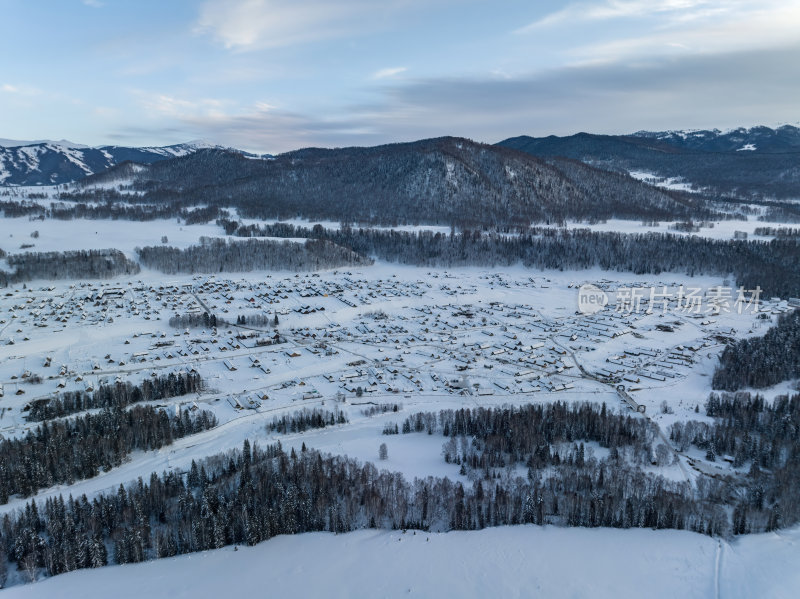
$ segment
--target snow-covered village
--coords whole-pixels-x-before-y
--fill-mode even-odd
[[[0,76],[0,599],[272,596],[284,598],[496,597],[706,599],[795,598],[800,582],[800,130],[795,99],[800,96],[800,13],[792,3],[769,0],[519,2],[196,0],[128,3],[109,0],[0,0],[5,61]]]

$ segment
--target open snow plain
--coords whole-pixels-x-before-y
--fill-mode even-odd
[[[232,547],[145,563],[74,572],[34,584],[14,587],[4,592],[4,596],[31,599],[56,596],[67,597],[137,599],[141,597],[210,598],[229,596],[264,596],[265,590],[273,597],[380,598],[505,597],[589,597],[597,599],[646,596],[654,599],[753,598],[789,599],[795,597],[800,580],[796,566],[800,558],[800,530],[745,537],[731,544],[688,532],[672,531],[555,528],[526,525],[447,533],[360,531],[338,535],[319,533],[277,537],[254,547]]]

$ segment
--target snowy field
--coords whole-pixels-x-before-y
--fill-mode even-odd
[[[690,192],[697,192],[690,183],[679,177],[661,177],[652,173],[641,171],[630,171],[629,175],[635,179],[646,182],[657,187],[674,190]]]
[[[635,221],[615,219],[610,219],[604,223],[590,224],[575,222],[569,222],[566,228],[575,229],[588,229],[600,232],[614,232],[636,234],[651,232],[658,233],[668,233],[681,236],[697,236],[711,239],[726,240],[733,239],[736,232],[747,233],[747,240],[769,240],[774,236],[755,235],[755,229],[763,227],[782,228],[793,227],[794,225],[785,223],[769,222],[752,219],[746,221],[736,220],[712,221],[702,224],[697,232],[684,232],[669,228],[678,221],[664,221],[655,226]]]
[[[162,244],[161,237],[167,235],[170,246],[182,248],[198,244],[200,236],[219,237],[225,236],[223,230],[214,224],[183,226],[179,225],[173,220],[136,221],[75,219],[66,222],[52,219],[40,220],[33,220],[23,217],[16,218],[0,218],[0,247],[8,253],[17,253],[23,251],[36,252],[101,249],[113,248],[122,251],[129,257],[133,257],[135,247],[142,247]],[[38,238],[30,237],[33,232],[38,232]],[[33,246],[26,248],[20,248],[24,244]]]
[[[404,597],[443,598],[530,597],[616,599],[627,597],[667,598],[793,599],[800,587],[800,530],[746,537],[729,544],[689,532],[673,531],[544,528],[524,526],[447,533],[360,531],[339,535],[316,533],[277,537],[254,547],[228,548],[145,563],[69,573],[31,585],[13,587],[3,592],[3,597],[27,599],[61,597],[136,599],[169,597],[175,599],[237,597],[327,598],[378,597],[387,599]]]
[[[26,217],[0,218],[0,248],[8,253],[103,249],[117,248],[131,258],[135,258],[134,248],[162,245],[162,237],[167,236],[169,246],[184,248],[198,244],[200,237],[226,238],[223,228],[213,223],[188,225],[183,225],[171,219],[144,221],[74,219],[66,221],[52,219],[32,220]],[[773,237],[755,235],[755,229],[761,227],[786,228],[792,224],[759,221],[754,219],[746,221],[719,221],[703,223],[699,231],[688,233],[670,229],[674,222],[662,222],[655,225],[627,220],[611,219],[605,222],[593,224],[569,221],[566,225],[567,229],[588,229],[600,232],[616,232],[634,234],[653,232],[680,235],[691,235],[722,240],[734,239],[735,232],[746,232],[749,240],[768,240]],[[317,224],[327,229],[338,230],[341,224],[330,221],[312,221],[300,219],[291,219],[280,221],[268,221],[241,219],[244,224],[266,224],[282,222],[299,227],[311,228]],[[411,232],[428,231],[433,233],[450,234],[450,227],[430,225],[413,226],[409,225],[392,228],[400,231]],[[388,231],[388,227],[365,226],[376,231]],[[228,236],[229,239],[242,241],[241,237]],[[38,238],[31,237],[36,231]]]

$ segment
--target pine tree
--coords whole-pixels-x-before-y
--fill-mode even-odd
[[[251,454],[250,443],[248,439],[245,439],[243,443],[242,456],[242,461],[245,468],[249,467],[251,462]]]

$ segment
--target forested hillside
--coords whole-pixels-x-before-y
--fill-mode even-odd
[[[372,148],[308,149],[287,153],[268,160],[254,160],[233,152],[208,150],[146,166],[124,173],[132,176],[132,188],[143,193],[134,200],[154,204],[184,206],[200,204],[219,207],[236,207],[243,216],[281,219],[294,217],[391,225],[424,223],[469,226],[526,226],[532,222],[560,222],[567,218],[580,219],[624,218],[643,219],[707,218],[713,213],[699,195],[655,188],[624,175],[610,173],[567,161],[551,164],[517,151],[458,138],[441,138]],[[83,180],[85,191],[69,195],[72,200],[99,199],[92,190],[93,185],[119,179],[116,169]]]

